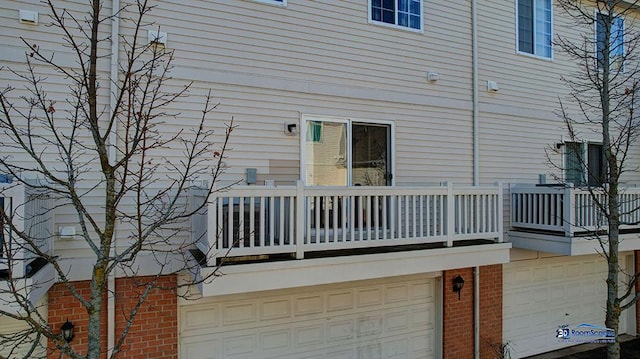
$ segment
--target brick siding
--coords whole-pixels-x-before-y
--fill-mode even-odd
[[[446,271],[443,274],[443,359],[460,359],[473,358],[474,349],[473,312],[473,272],[472,268],[465,268]],[[459,274],[465,281],[459,300],[458,293],[453,292],[453,279]]]
[[[153,289],[140,309],[135,318],[121,351],[116,357],[123,358],[139,359],[164,358],[177,358],[178,337],[177,308],[177,297],[173,291],[158,289]],[[49,290],[49,323],[56,332],[68,318],[75,326],[75,337],[72,342],[73,349],[81,353],[86,353],[87,347],[87,329],[88,323],[86,311],[79,302],[72,297],[65,284],[57,283]],[[142,288],[138,285],[151,278],[116,278],[115,323],[116,342],[126,323],[126,314],[135,304]],[[101,358],[106,358],[107,338],[107,302],[105,293],[102,311],[102,324],[101,341],[102,351]],[[88,298],[89,294],[89,281],[72,282],[75,289]],[[177,280],[176,276],[167,276],[159,279],[159,285],[167,287],[175,286]],[[60,358],[60,353],[54,349],[50,342],[49,358]]]
[[[503,266],[500,264],[480,267],[480,358],[494,358],[499,357],[500,349],[502,342],[502,320],[503,298]]]
[[[473,302],[474,288],[473,268],[468,268],[445,271],[443,275],[443,359],[469,359],[474,357],[474,313]],[[498,347],[502,342],[502,289],[503,285],[502,278],[502,265],[489,265],[480,268],[480,358],[495,358],[497,353],[494,347]],[[464,279],[465,283],[459,299],[457,293],[453,292],[453,279],[459,275]]]

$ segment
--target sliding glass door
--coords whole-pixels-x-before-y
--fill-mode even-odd
[[[317,186],[383,186],[391,184],[391,126],[387,124],[367,123],[348,120],[331,120],[309,119],[305,123],[305,179],[306,185]]]

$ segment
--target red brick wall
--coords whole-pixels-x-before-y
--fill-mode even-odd
[[[87,339],[88,317],[86,311],[79,301],[74,298],[65,284],[56,282],[48,292],[48,322],[54,332],[59,334],[60,328],[67,319],[74,324],[74,332],[75,336],[71,343],[74,350],[79,353],[86,354],[88,344]],[[102,324],[101,329],[101,345],[106,348],[107,344],[107,329],[106,325],[107,317],[106,295],[104,295],[101,317]],[[89,281],[73,282],[72,284],[76,291],[80,293],[83,297],[88,299],[90,296],[90,285]],[[53,343],[49,342],[49,359],[60,358],[60,353],[53,349]],[[106,358],[106,352],[102,352],[101,358]]]
[[[474,287],[473,268],[467,268],[447,271],[443,273],[444,292],[443,297],[443,358],[465,359],[474,357],[474,307],[473,303]],[[492,346],[502,344],[502,302],[503,298],[502,287],[502,265],[480,266],[480,358],[496,358],[496,352]],[[459,274],[465,281],[459,301],[458,294],[453,292],[453,280]]]
[[[494,265],[480,267],[480,354],[481,358],[495,358],[500,351],[499,346],[502,342],[502,319],[503,297],[503,277],[502,264]]]
[[[473,312],[473,273],[472,268],[466,268],[444,271],[443,276],[443,358],[448,359],[460,359],[473,358],[474,349]],[[453,292],[453,278],[460,275],[465,281],[459,300],[458,294]]]
[[[121,351],[117,357],[122,358],[177,358],[177,298],[174,292],[167,290],[153,289],[139,310]],[[75,326],[75,337],[72,342],[73,348],[81,353],[86,353],[87,345],[87,328],[88,322],[86,312],[79,302],[72,297],[64,284],[57,283],[49,292],[49,322],[54,331],[58,331],[60,327],[68,318]],[[125,315],[135,304],[142,289],[138,285],[145,282],[146,277],[139,277],[134,279],[128,278],[116,279],[115,324],[116,342],[127,321]],[[103,349],[102,358],[106,358],[107,336],[107,301],[105,292],[102,314],[102,327],[101,340]],[[89,281],[73,282],[74,287],[87,297],[89,293]],[[176,286],[176,276],[167,276],[160,279],[159,285],[167,287]],[[59,358],[59,352],[51,349],[49,358]]]
[[[148,296],[136,317],[123,346],[122,351],[118,357],[134,359],[141,358],[177,358],[178,334],[177,309],[177,297],[174,292],[158,289],[154,289]],[[139,295],[144,290],[139,285],[144,282],[144,278],[122,278],[116,280],[116,337],[124,330],[126,323],[126,314],[136,305]],[[160,279],[158,284],[163,287],[176,287],[176,276],[168,276]]]

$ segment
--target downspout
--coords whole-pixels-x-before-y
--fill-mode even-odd
[[[478,63],[477,14],[477,0],[471,0],[472,44],[472,111],[473,133],[473,186],[479,186],[479,156],[478,113],[478,82]],[[480,267],[476,266],[473,271],[473,288],[474,292],[473,296],[474,344],[474,359],[480,359],[480,277],[479,275]]]
[[[110,108],[109,117],[113,118],[116,111],[116,94],[118,90],[117,81],[118,81],[119,47],[119,18],[120,4],[119,0],[112,0],[112,9],[111,13],[112,17],[111,46],[110,77]],[[110,271],[108,282],[107,309],[107,359],[112,356],[115,343],[115,283],[116,275],[115,271]],[[109,157],[112,164],[116,162],[117,121],[114,121],[109,136]],[[115,235],[111,252],[115,256],[116,237]]]

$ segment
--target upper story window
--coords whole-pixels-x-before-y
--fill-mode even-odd
[[[422,30],[422,0],[369,0],[370,6],[370,19],[371,21],[384,23],[400,27],[418,30]]]
[[[611,70],[621,70],[623,66],[624,50],[624,20],[620,17],[614,17],[611,21],[609,15],[598,13],[596,16],[596,51],[597,65],[598,69],[602,69],[605,54],[607,27],[610,27],[609,32],[609,62]]]
[[[551,0],[517,0],[517,19],[518,29],[517,33],[518,39],[518,51],[542,57],[552,58],[552,49],[551,45],[552,39],[552,4]]]

